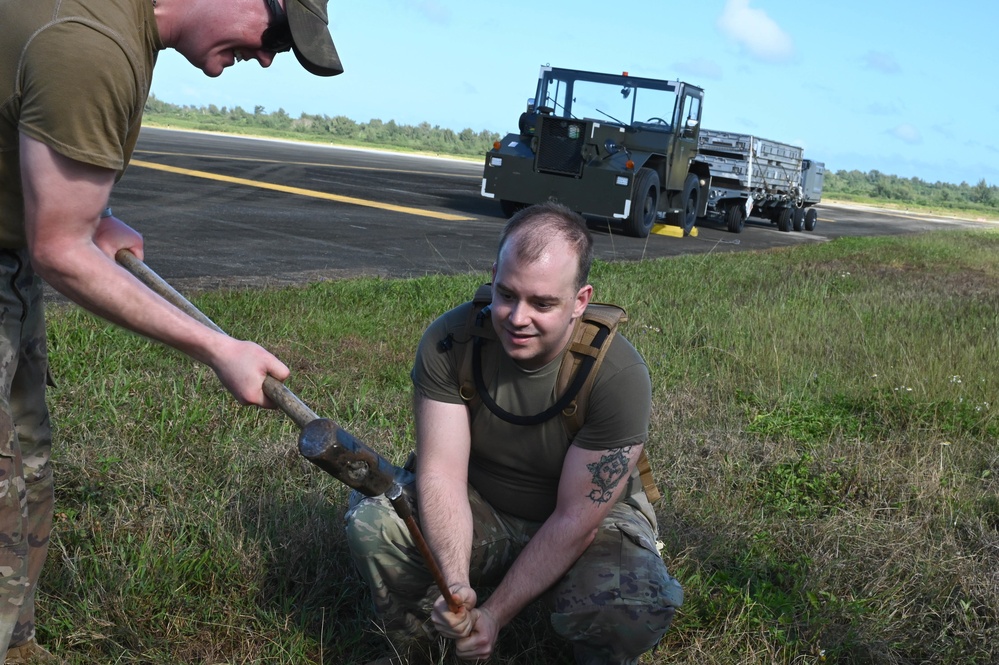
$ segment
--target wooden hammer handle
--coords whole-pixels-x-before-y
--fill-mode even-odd
[[[153,291],[189,316],[215,331],[226,334],[221,328],[137,257],[128,248],[117,251],[116,261]],[[263,392],[287,415],[301,428],[319,417],[283,383],[268,375],[263,382]]]
[[[411,510],[407,499],[402,493],[400,487],[396,486],[392,489],[399,491],[391,492],[387,495],[396,512],[403,520],[428,566],[435,583],[446,602],[450,611],[455,614],[459,613],[463,608],[459,598],[451,592],[441,570],[420,529]]]

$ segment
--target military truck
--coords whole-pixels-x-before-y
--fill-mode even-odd
[[[497,200],[508,217],[524,206],[554,199],[582,214],[616,220],[627,235],[647,237],[655,223],[661,219],[682,228],[689,235],[706,204],[706,183],[710,173],[708,164],[696,161],[704,91],[686,82],[662,80],[557,68],[542,65],[537,88],[520,119],[518,132],[507,135],[486,154],[481,195]]]
[[[699,149],[695,161],[708,166],[707,203],[702,215],[719,217],[731,232],[741,233],[748,217],[755,216],[770,220],[781,231],[813,231],[817,223],[817,212],[812,206],[820,201],[824,172],[824,163],[803,159],[803,148],[751,135],[703,129],[699,134]]]

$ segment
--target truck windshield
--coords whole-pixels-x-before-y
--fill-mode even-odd
[[[576,72],[569,73],[553,70],[545,73],[537,96],[538,106],[551,108],[553,115],[566,118],[608,120],[628,125],[639,125],[645,128],[670,130],[674,121],[674,111],[676,103],[676,87],[665,82],[621,76],[601,75],[592,78],[579,76]]]

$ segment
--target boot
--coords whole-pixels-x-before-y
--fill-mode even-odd
[[[4,661],[4,665],[64,665],[64,661],[52,654],[42,646],[38,644],[34,637],[28,641],[22,644],[10,647]]]

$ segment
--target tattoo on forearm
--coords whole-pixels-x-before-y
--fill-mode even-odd
[[[596,503],[604,503],[609,501],[615,488],[623,478],[627,477],[629,469],[628,456],[632,447],[628,446],[623,448],[615,449],[602,456],[599,462],[588,464],[587,468],[593,473],[593,483],[595,487],[588,495],[591,500]]]

